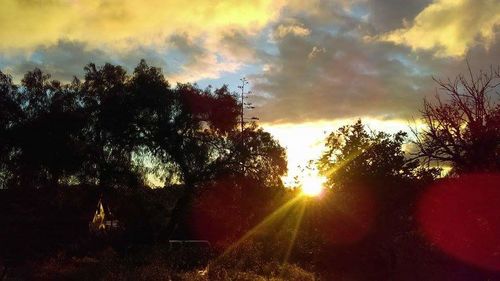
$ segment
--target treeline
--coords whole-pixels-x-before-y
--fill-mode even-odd
[[[241,107],[234,95],[225,87],[217,89],[203,89],[191,84],[170,85],[160,70],[141,61],[132,73],[128,74],[122,67],[110,64],[99,66],[92,64],[86,65],[83,81],[76,78],[68,83],[50,79],[49,75],[37,69],[26,73],[18,85],[10,76],[0,72],[0,198],[3,203],[0,209],[2,254],[22,260],[89,237],[87,229],[100,196],[105,199],[106,205],[117,216],[125,230],[122,236],[124,244],[164,241],[173,237],[185,239],[190,236],[189,215],[194,199],[199,197],[198,191],[220,186],[219,181],[232,188],[224,191],[249,190],[244,196],[260,194],[265,197],[264,190],[283,189],[280,177],[286,172],[286,152],[272,136],[253,123],[246,123],[242,132],[239,124]],[[146,187],[154,184],[169,187],[162,191],[153,191]],[[257,216],[246,225],[256,222]],[[258,203],[252,209],[258,209]]]
[[[11,76],[0,72],[0,180],[2,188],[16,188],[33,189],[82,184],[115,187],[135,188],[147,184],[147,175],[155,175],[168,184],[181,183],[191,186],[211,180],[221,175],[249,177],[271,185],[277,185],[286,168],[285,152],[270,135],[254,125],[248,125],[242,133],[236,126],[241,108],[233,95],[224,87],[217,89],[200,89],[196,85],[182,84],[172,87],[165,79],[160,69],[149,66],[142,60],[131,75],[121,67],[109,64],[99,67],[93,64],[86,66],[83,81],[76,78],[69,84],[50,79],[50,75],[38,69],[27,72],[19,84],[14,83]]]

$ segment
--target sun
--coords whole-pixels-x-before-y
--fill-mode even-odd
[[[324,188],[324,180],[323,178],[319,176],[307,175],[302,180],[302,194],[311,197],[319,196],[322,192]]]

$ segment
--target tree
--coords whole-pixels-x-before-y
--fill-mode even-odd
[[[401,131],[393,135],[382,132],[368,132],[360,120],[352,125],[344,126],[329,135],[326,140],[325,149],[318,163],[320,172],[327,178],[327,184],[334,192],[327,192],[325,197],[330,207],[327,215],[316,223],[324,241],[336,243],[357,243],[361,246],[355,253],[357,261],[370,263],[379,262],[380,271],[392,274],[402,253],[400,249],[412,243],[415,238],[413,224],[414,209],[420,189],[439,174],[439,169],[419,167],[419,160],[409,158],[403,149],[408,134]]]
[[[251,179],[269,186],[276,187],[282,186],[281,176],[285,174],[287,170],[286,151],[269,133],[260,128],[255,123],[251,123],[244,128],[243,132],[236,130],[230,136],[230,143],[231,147],[229,150],[233,152],[227,156],[230,158],[225,160],[226,168],[241,177]]]
[[[14,143],[12,137],[12,128],[14,128],[19,121],[21,116],[21,109],[16,101],[17,86],[12,81],[12,77],[1,72],[0,73],[0,147],[0,188],[5,188],[7,184],[6,183],[10,180],[12,176],[9,172],[8,167],[10,160]]]
[[[159,172],[173,179],[165,184],[183,184],[183,193],[176,207],[169,227],[173,229],[182,219],[197,190],[222,179],[248,189],[254,186],[282,186],[280,176],[286,172],[285,151],[270,135],[254,124],[246,126],[243,132],[237,127],[241,106],[226,86],[214,90],[210,87],[203,89],[191,84],[179,84],[172,88],[159,68],[149,66],[142,60],[130,76],[121,66],[109,64],[101,66],[90,64],[85,67],[85,76],[82,82],[76,78],[69,84],[50,79],[49,75],[38,69],[26,73],[21,86],[16,86],[10,77],[5,75],[0,76],[1,121],[0,140],[7,145],[0,147],[1,178],[9,178],[9,186],[21,186],[32,188],[70,184],[96,185],[105,188],[134,187],[143,186],[144,180],[151,172]]]
[[[454,173],[462,173],[484,171],[500,171],[500,104],[498,104],[498,96],[500,85],[500,68],[495,70],[491,68],[489,71],[480,71],[475,75],[468,66],[469,73],[468,77],[461,74],[454,79],[442,80],[433,78],[439,87],[437,91],[435,101],[424,100],[423,110],[421,110],[424,128],[420,130],[414,129],[415,143],[418,148],[416,156],[428,163],[433,162],[443,162],[452,166]]]
[[[180,84],[174,89],[175,101],[171,125],[162,130],[158,140],[161,150],[166,161],[173,162],[180,172],[180,176],[184,184],[184,192],[173,211],[172,220],[169,231],[170,235],[177,224],[185,223],[186,215],[196,191],[203,186],[209,186],[211,182],[222,180],[232,181],[235,189],[248,179],[254,179],[262,184],[266,183],[278,185],[279,177],[286,171],[286,163],[284,149],[267,133],[255,126],[249,126],[241,133],[237,127],[240,107],[226,86],[211,92],[211,89],[202,90],[190,84]],[[243,159],[242,154],[246,155]]]
[[[330,134],[326,139],[325,150],[318,162],[320,173],[327,177],[327,185],[332,187],[341,188],[346,188],[352,183],[356,182],[371,183],[371,184],[385,182],[392,180],[401,180],[413,178],[418,174],[418,161],[409,161],[405,156],[402,146],[406,138],[406,133],[400,132],[392,135],[382,132],[374,132],[370,133],[366,131],[360,119],[355,124],[341,127],[338,131]]]
[[[124,187],[137,185],[141,180],[141,174],[133,168],[133,152],[136,147],[136,131],[133,112],[136,105],[131,102],[130,93],[127,85],[129,78],[122,66],[116,66],[108,63],[101,67],[91,64],[85,67],[85,80],[81,87],[81,98],[87,120],[84,135],[86,142],[86,157],[84,165],[85,169],[84,174],[86,180],[107,187]]]
[[[172,234],[175,228],[184,223],[190,205],[197,190],[211,185],[215,182],[221,180],[233,182],[235,186],[249,178],[264,183],[277,186],[281,175],[287,170],[284,149],[267,133],[256,126],[247,126],[243,133],[237,127],[241,107],[226,86],[214,90],[210,87],[203,89],[191,84],[179,84],[173,89],[163,77],[160,69],[148,66],[143,60],[134,71],[133,75],[127,82],[131,106],[126,113],[132,117],[137,132],[135,138],[141,153],[157,165],[165,173],[173,174],[177,182],[184,184],[182,194],[172,212],[172,219],[167,228],[168,235]],[[241,166],[246,166],[243,174]],[[242,163],[242,154],[246,154]]]
[[[21,87],[15,87],[10,104],[16,108],[17,121],[11,123],[9,131],[10,146],[8,163],[10,172],[10,184],[27,188],[57,186],[62,178],[72,174],[78,170],[81,164],[79,160],[81,155],[78,150],[78,136],[83,126],[83,119],[77,110],[76,92],[72,89],[72,84],[64,85],[55,80],[50,80],[50,76],[38,69],[27,72],[22,80]]]

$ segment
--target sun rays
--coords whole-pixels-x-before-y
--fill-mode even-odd
[[[250,230],[237,241],[227,248],[221,256],[222,257],[226,255],[240,246],[244,242],[264,228],[276,221],[285,217],[289,213],[292,208],[297,206],[297,203],[304,199],[304,197],[299,195],[290,200],[284,204],[275,211],[269,215],[263,220],[258,224]]]
[[[295,246],[307,206],[323,194],[327,189],[326,187],[327,177],[331,177],[336,171],[361,155],[364,150],[361,150],[354,153],[348,158],[343,161],[333,169],[321,172],[315,169],[311,169],[305,173],[300,179],[300,191],[291,199],[282,205],[266,217],[258,224],[246,233],[237,241],[229,246],[216,260],[222,259],[235,250],[245,242],[256,236],[260,233],[272,227],[276,228],[281,222],[292,226],[287,248],[282,259],[282,263],[287,263],[289,260]],[[344,215],[350,217],[351,210],[336,210],[346,214]],[[357,222],[357,217],[352,217],[351,220]]]
[[[287,263],[294,248],[299,231],[309,199],[314,196],[301,192],[294,197],[282,205],[272,213],[265,218],[258,224],[250,230],[237,241],[228,247],[218,258],[219,259],[223,258],[235,250],[245,242],[251,239],[267,229],[277,227],[281,222],[284,225],[292,225],[291,233],[287,248],[282,259],[282,263]]]

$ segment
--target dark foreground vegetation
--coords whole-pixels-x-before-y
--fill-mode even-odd
[[[159,70],[142,61],[131,75],[122,68],[109,64],[99,67],[92,64],[85,67],[85,78],[67,83],[51,80],[50,76],[37,69],[26,74],[19,85],[0,71],[0,275],[7,280],[500,280],[500,219],[498,215],[500,203],[500,107],[495,93],[500,79],[498,71],[482,72],[447,82],[437,81],[442,92],[437,101],[426,101],[422,111],[425,129],[416,132],[411,144],[406,133],[369,132],[360,121],[343,127],[327,136],[323,155],[316,163],[327,180],[327,188],[319,198],[304,197],[298,189],[283,188],[280,178],[286,171],[286,151],[266,132],[253,123],[245,123],[243,130],[239,127],[240,103],[227,89],[202,89],[190,84],[169,85]],[[119,222],[117,227],[90,232],[98,203],[102,202],[107,214]],[[208,240],[210,246],[204,249],[190,245],[174,248],[171,240]],[[452,169],[444,178],[439,163]],[[149,188],[160,183],[162,188]]]

